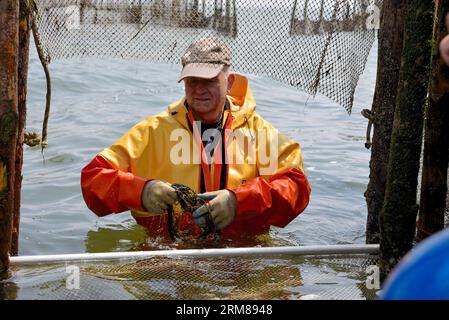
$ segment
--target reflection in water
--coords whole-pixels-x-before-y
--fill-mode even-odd
[[[0,299],[81,299],[85,300],[120,299],[280,299],[375,299],[375,290],[368,290],[365,284],[366,276],[365,266],[376,262],[369,255],[356,256],[345,255],[340,257],[320,256],[305,257],[285,255],[265,255],[254,257],[159,257],[114,261],[75,261],[54,265],[42,265],[16,266],[12,269],[14,277],[0,283]],[[68,276],[67,267],[76,267],[79,271],[79,289],[74,290],[67,285]]]
[[[142,227],[136,224],[134,224],[128,227],[120,224],[121,225],[109,225],[105,227],[100,227],[95,230],[89,230],[86,236],[85,242],[86,252],[89,253],[107,252],[122,251],[133,251],[143,243],[146,241],[147,237],[146,230]]]
[[[155,257],[147,259],[119,265],[115,264],[92,265],[82,269],[83,274],[88,274],[99,279],[121,283],[122,288],[137,299],[274,299],[298,299],[300,296],[297,289],[303,285],[298,265],[290,265],[287,260],[259,258],[198,258],[178,257],[174,258],[164,257]]]
[[[129,295],[137,299],[218,299],[222,298],[233,299],[296,299],[300,297],[299,289],[302,285],[302,278],[297,264],[289,264],[288,260],[260,258],[224,258],[154,257],[149,259],[120,264],[116,263],[88,265],[83,267],[81,271],[82,275],[88,275],[92,284],[99,282],[114,283]],[[284,239],[277,237],[275,233],[235,240],[207,240],[173,241],[169,239],[148,237],[146,230],[135,223],[129,227],[121,225],[111,225],[88,231],[85,243],[87,252],[136,251],[205,248],[288,246],[293,244]]]
[[[286,239],[279,237],[273,230],[269,234],[265,234],[254,237],[243,237],[239,239],[223,239],[219,240],[211,239],[195,239],[187,241],[178,240],[176,241],[163,237],[149,237],[146,229],[135,223],[130,226],[118,225],[110,225],[93,230],[88,231],[85,241],[86,252],[90,253],[124,251],[145,251],[175,249],[189,249],[212,248],[241,247],[250,247],[291,246],[298,245]]]
[[[359,296],[359,299],[372,300],[376,299],[376,288],[367,288],[366,281],[369,274],[367,272],[369,267],[377,265],[379,257],[375,254],[371,255],[360,255],[356,254],[352,255],[347,254],[343,255],[321,256],[318,255],[301,258],[301,264],[315,267],[315,269],[333,276],[325,278],[318,274],[309,274],[305,282],[311,282],[322,287],[321,289],[334,299],[346,299],[352,290],[354,296]]]
[[[0,280],[0,300],[15,300],[17,299],[17,295],[19,288],[17,284],[10,279],[5,279],[7,280]]]

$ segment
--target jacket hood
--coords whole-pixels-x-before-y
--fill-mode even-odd
[[[233,118],[232,127],[233,129],[241,126],[250,119],[253,115],[256,107],[256,103],[254,97],[250,88],[248,78],[245,76],[237,73],[233,73],[235,76],[235,81],[230,91],[227,96],[231,106],[231,111]],[[168,106],[168,113],[176,118],[177,121],[181,123],[185,127],[187,127],[186,118],[187,110],[184,104],[185,102],[185,96],[181,99],[173,103]]]

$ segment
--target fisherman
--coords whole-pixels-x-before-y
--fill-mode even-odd
[[[81,172],[81,186],[84,199],[88,207],[99,216],[130,210],[137,223],[147,228],[150,235],[167,237],[167,209],[179,200],[172,184],[176,183],[188,186],[207,202],[194,212],[192,218],[196,225],[203,227],[208,223],[212,223],[215,229],[220,231],[221,237],[231,239],[268,233],[271,225],[283,228],[307,207],[311,189],[304,171],[301,151],[298,143],[279,133],[274,127],[255,112],[256,103],[245,76],[230,72],[231,51],[227,44],[213,37],[207,37],[192,43],[181,58],[183,68],[178,82],[184,81],[185,97],[168,106],[167,111],[147,118],[133,127],[115,143],[98,154]]]

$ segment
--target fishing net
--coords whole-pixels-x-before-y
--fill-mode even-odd
[[[36,0],[38,11],[36,22],[47,61],[64,58],[87,57],[109,57],[131,59],[143,59],[156,62],[179,64],[181,55],[192,42],[204,37],[213,36],[225,41],[233,51],[233,70],[244,73],[264,75],[302,89],[311,94],[321,93],[344,107],[350,113],[352,108],[354,91],[374,41],[382,0],[140,0]]]
[[[191,300],[204,299],[216,300],[265,299],[376,299],[376,289],[369,286],[370,268],[375,267],[377,262],[377,256],[365,254],[343,255],[309,256],[269,255],[257,257],[155,257],[138,260],[91,262],[73,262],[56,265],[11,266],[13,277],[8,280],[0,283],[0,299],[147,299],[170,300],[187,299]]]
[[[201,1],[173,0],[132,1],[118,0],[105,1],[87,0],[36,0],[38,12],[36,18],[39,37],[46,61],[85,57],[106,57],[130,59],[141,59],[157,62],[179,64],[181,55],[193,41],[209,36],[214,36],[226,42],[233,51],[233,70],[244,73],[264,75],[302,89],[311,94],[321,93],[351,111],[356,84],[363,70],[374,39],[381,1],[369,0],[325,0],[319,1],[301,0],[205,0]],[[157,257],[139,260],[94,263],[84,262],[54,265],[12,266],[12,278],[0,283],[0,298],[13,299],[305,299],[309,298],[332,299],[373,299],[376,291],[366,287],[367,268],[377,264],[377,257],[368,255],[346,255],[340,257],[330,256],[296,257],[282,256],[224,258],[196,258]],[[79,288],[68,283],[69,276],[78,269]]]

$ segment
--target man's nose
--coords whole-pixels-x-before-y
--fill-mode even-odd
[[[200,82],[195,83],[194,87],[195,91],[199,93],[207,91],[207,86],[204,82],[198,81]]]

